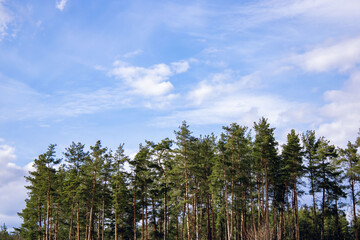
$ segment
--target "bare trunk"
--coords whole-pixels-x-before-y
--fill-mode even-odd
[[[322,223],[321,228],[321,240],[325,239],[324,238],[324,222],[325,214],[324,216],[325,212],[325,187],[323,187],[322,205],[322,214],[321,219]],[[326,179],[325,178],[325,173],[323,173],[323,181],[324,183]],[[324,164],[324,159],[322,162],[323,166]]]
[[[97,239],[99,240],[101,235],[101,220],[100,209],[98,212],[98,220],[97,235]]]
[[[166,191],[164,194],[164,240],[167,240],[167,204]]]
[[[92,238],[92,233],[93,219],[94,209],[95,195],[96,179],[96,171],[94,171],[93,178],[94,176],[93,180],[92,195],[91,207],[90,210],[89,223],[88,240],[91,240]]]
[[[80,240],[80,228],[79,213],[79,199],[77,202],[77,240]]]
[[[133,209],[133,226],[134,240],[137,240],[136,227],[136,187],[134,187],[134,195],[133,200],[134,198]]]
[[[58,240],[59,225],[58,218],[58,214],[57,212],[57,217],[55,225],[55,231],[54,240]]]
[[[336,231],[335,235],[336,239],[341,239],[341,231],[339,223],[338,205],[338,201],[339,200],[335,199],[335,221]]]
[[[315,194],[314,190],[312,190],[312,193],[313,207],[314,222],[315,228],[315,236],[318,237],[318,226],[317,219],[316,204]],[[311,188],[313,189],[313,187]]]
[[[101,234],[102,232],[101,236],[101,239],[104,240],[104,231],[105,215],[105,199],[103,199],[102,210],[102,221]]]
[[[144,203],[144,198],[143,196],[143,200],[142,213],[142,228],[141,226],[142,230],[142,240],[145,240],[145,223],[144,219],[145,221],[145,216],[144,212],[145,208]]]
[[[241,225],[241,239],[245,239],[247,238],[246,235],[246,209],[245,196],[243,196],[243,198],[241,202],[242,208],[240,221]],[[245,195],[245,193],[242,194]]]
[[[39,234],[38,239],[41,240],[41,230],[42,226],[41,211],[41,199],[39,195],[38,200],[38,226]]]
[[[295,239],[298,240],[300,239],[299,222],[298,211],[298,207],[297,192],[297,188],[296,179],[294,179],[294,207],[295,223]]]
[[[277,239],[280,240],[283,238],[283,234],[284,218],[284,203],[281,203],[280,221],[277,234]]]
[[[251,210],[251,221],[252,231],[254,235],[255,239],[257,239],[256,225],[255,220],[254,206],[253,197],[253,193],[252,186],[250,186],[250,202],[251,206],[250,204]]]
[[[215,230],[215,219],[214,212],[213,207],[214,209],[213,204],[213,200],[211,200],[211,208],[212,224],[212,238],[210,239],[214,240],[216,239]]]
[[[211,236],[210,223],[210,210],[209,212],[210,198],[208,192],[207,195],[206,209],[207,221],[207,240],[211,240]]]
[[[69,240],[73,239],[72,238],[72,231],[73,225],[74,213],[73,215],[74,207],[75,203],[74,202],[72,208],[71,213],[71,217],[69,229]]]
[[[267,169],[267,165],[266,163],[265,170],[265,198],[266,196],[265,205],[265,240],[270,240],[270,234],[269,217],[269,182]]]
[[[156,217],[155,210],[156,212],[155,207],[155,203],[153,198],[151,198],[152,202],[153,217],[154,230],[156,237],[157,235],[157,230],[158,232],[157,227]]]
[[[226,222],[227,236],[227,240],[231,240],[230,229],[229,214],[228,197],[227,189],[226,176],[225,171],[224,171],[225,187],[225,206]]]
[[[178,216],[176,216],[176,234],[175,239],[178,240],[179,238],[179,225]]]
[[[49,238],[49,221],[50,215],[49,217],[50,211],[50,186],[47,192],[47,207],[46,220],[45,235],[45,239],[48,240]]]
[[[188,187],[187,175],[187,171],[185,169],[186,175],[185,173],[186,177],[186,193],[185,197],[186,203],[186,210],[187,226],[187,239],[189,240],[191,239],[190,230],[190,216],[189,205],[188,200],[189,202],[188,196],[189,192]]]
[[[231,210],[230,217],[230,228],[229,239],[231,239],[233,238],[234,222],[234,195],[235,187],[234,178],[232,175],[231,184],[231,201],[230,206]],[[232,168],[233,174],[235,171],[235,166],[234,153],[234,149],[232,149]]]
[[[184,235],[185,221],[185,214],[186,208],[186,204],[185,202],[184,206],[182,218],[182,224],[181,235],[181,239],[184,239]]]
[[[148,240],[148,235],[149,237],[148,230],[148,216],[147,201],[147,196],[145,196],[145,232],[146,240]]]
[[[261,194],[261,190],[260,179],[258,179],[259,183],[258,190],[257,188],[258,198],[258,224],[256,234],[257,232],[258,238],[255,239],[260,239],[262,228],[262,221],[261,216],[262,208],[262,204],[261,199],[262,201]]]
[[[354,180],[351,180],[351,187],[352,195],[353,211],[353,215],[354,227],[355,239],[358,240],[358,228],[357,223],[356,206],[355,192],[354,187]]]

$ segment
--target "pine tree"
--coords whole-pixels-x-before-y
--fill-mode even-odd
[[[319,162],[317,161],[318,157],[317,155],[320,142],[320,140],[317,140],[315,136],[315,131],[307,131],[306,133],[302,135],[302,140],[304,147],[304,156],[307,162],[307,177],[309,178],[310,182],[310,188],[309,192],[312,196],[313,204],[312,209],[313,219],[313,223],[316,237],[319,237],[318,231],[318,227],[317,214],[316,209],[317,209],[315,193],[316,193],[315,186],[316,179],[319,177],[318,164]]]
[[[92,240],[93,239],[94,229],[94,220],[96,209],[96,204],[95,200],[98,195],[96,190],[98,189],[98,175],[100,172],[103,166],[104,162],[104,155],[107,150],[107,148],[103,148],[100,140],[96,142],[95,146],[90,147],[91,151],[90,156],[91,154],[91,158],[88,158],[84,167],[85,167],[86,174],[87,178],[91,179],[92,177],[91,195],[91,199],[89,217],[88,231],[87,238],[88,240]]]
[[[357,240],[359,239],[357,217],[356,204],[358,201],[356,197],[358,193],[355,186],[360,182],[360,173],[359,169],[360,163],[360,156],[358,152],[357,153],[358,148],[357,143],[353,144],[349,141],[346,149],[341,150],[342,160],[345,164],[346,173],[350,186],[351,192],[351,196],[353,215],[353,226],[354,230],[355,238]]]
[[[51,201],[55,191],[53,184],[56,179],[56,171],[55,166],[60,163],[61,159],[55,159],[55,144],[50,144],[47,151],[34,160],[33,166],[35,170],[29,172],[30,176],[25,178],[31,185],[25,187],[30,190],[29,195],[30,199],[27,200],[27,205],[20,216],[22,216],[24,220],[22,227],[22,237],[26,239],[40,239],[44,238],[46,240],[50,239],[50,222],[53,216],[50,216],[50,212],[53,205],[53,201]],[[35,221],[35,217],[37,217],[37,221]]]
[[[179,126],[179,131],[175,131],[177,148],[176,151],[179,160],[181,170],[183,168],[185,187],[185,205],[186,223],[186,227],[187,239],[190,240],[191,238],[190,226],[191,222],[190,215],[190,203],[189,205],[190,199],[190,177],[191,179],[189,168],[191,164],[192,145],[195,141],[194,137],[192,137],[188,126],[185,121],[184,121],[180,127]],[[184,219],[183,222],[184,224]]]
[[[259,177],[259,179],[264,179],[265,183],[265,195],[264,218],[264,240],[270,240],[270,232],[269,209],[269,201],[270,203],[269,195],[270,187],[274,180],[272,176],[276,169],[276,165],[274,164],[277,160],[278,157],[276,148],[277,144],[274,137],[274,128],[270,128],[270,125],[265,118],[261,118],[258,123],[254,123],[255,134],[254,156],[259,166],[261,172],[259,172],[262,176]],[[259,184],[258,188],[261,188],[261,184]],[[259,209],[262,207],[258,205]]]
[[[335,147],[329,143],[329,141],[324,138],[320,138],[319,146],[317,150],[317,154],[318,168],[319,174],[315,182],[315,190],[322,193],[321,214],[321,240],[325,238],[324,234],[325,232],[325,216],[326,210],[327,212],[329,208],[326,202],[326,192],[329,192],[336,184],[333,173],[334,170],[331,165],[331,160],[336,157],[337,157],[337,153]]]
[[[113,194],[112,192],[113,202],[113,206],[115,217],[115,223],[114,221],[115,229],[115,240],[119,240],[119,232],[123,240],[124,236],[124,232],[126,232],[125,227],[125,219],[126,215],[125,212],[126,208],[128,208],[127,204],[129,195],[128,191],[126,187],[126,181],[127,174],[124,169],[124,164],[130,161],[129,157],[125,155],[124,150],[124,144],[120,144],[115,152],[114,157],[112,164],[113,175],[112,176]]]
[[[303,153],[302,152],[302,148],[300,145],[300,141],[299,136],[294,132],[296,131],[292,129],[290,133],[287,136],[287,143],[283,147],[282,156],[285,162],[285,169],[289,174],[291,186],[293,193],[292,212],[293,210],[293,225],[295,226],[295,230],[293,238],[299,240],[300,238],[299,224],[298,209],[298,183],[303,174],[302,157]]]
[[[80,211],[82,200],[85,194],[83,180],[84,175],[84,171],[83,167],[85,162],[89,162],[90,155],[88,151],[84,151],[85,146],[79,142],[76,145],[73,141],[72,143],[66,150],[64,154],[67,165],[67,176],[65,182],[65,190],[66,198],[69,202],[72,207],[71,213],[71,217],[69,229],[69,240],[72,239],[73,233],[73,223],[74,213],[76,216],[76,239],[80,240],[81,236],[80,220]],[[77,212],[75,214],[74,210]]]

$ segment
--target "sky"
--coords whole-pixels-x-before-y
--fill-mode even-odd
[[[285,143],[287,133],[293,128],[299,133],[315,129],[317,136],[324,136],[337,146],[344,147],[348,141],[355,141],[360,127],[360,1],[356,0],[246,0],[242,1],[186,0],[130,0],[103,1],[91,0],[46,0],[39,1],[21,0],[0,0],[0,224],[5,223],[9,227],[20,227],[21,219],[15,214],[25,207],[26,190],[24,177],[31,168],[33,160],[45,151],[49,144],[57,144],[57,157],[61,158],[62,154],[72,141],[84,143],[88,149],[98,140],[105,146],[115,150],[120,143],[125,143],[126,154],[133,156],[145,140],[159,141],[165,137],[174,138],[174,132],[184,119],[195,136],[222,132],[222,127],[234,122],[250,127],[262,116],[268,119],[280,143]]]

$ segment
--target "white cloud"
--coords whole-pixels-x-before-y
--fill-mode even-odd
[[[186,61],[182,61],[178,62],[175,62],[171,63],[171,67],[174,72],[177,73],[181,73],[186,72],[189,68],[190,66],[188,62]]]
[[[257,72],[244,76],[242,76],[230,70],[226,70],[221,73],[214,74],[207,80],[202,81],[192,90],[188,94],[188,99],[194,104],[199,105],[208,100],[216,98],[220,96],[227,95],[236,95],[237,92],[247,89],[253,88],[258,85],[259,79],[259,73]]]
[[[1,0],[0,1],[0,42],[7,34],[8,26],[12,19],[11,15],[10,14],[8,9],[4,7],[3,2],[5,1]]]
[[[24,167],[17,166],[13,161],[17,160],[16,159],[15,148],[6,144],[2,142],[0,146],[0,218],[5,221],[8,227],[20,227],[21,219],[17,216],[17,212],[20,212],[25,206],[26,190],[24,187],[26,183],[24,176],[27,175],[28,166]]]
[[[338,43],[329,46],[321,47],[316,48],[304,54],[294,57],[295,63],[302,67],[305,71],[322,72],[333,70],[345,71],[349,70],[353,68],[360,63],[360,37],[348,39]]]
[[[243,28],[256,26],[260,24],[276,20],[292,18],[292,20],[297,18],[301,20],[306,20],[312,23],[314,22],[328,24],[331,22],[332,24],[351,23],[355,20],[360,20],[360,17],[358,13],[360,9],[360,2],[356,0],[346,0],[342,1],[332,0],[291,0],[287,1],[277,0],[272,0],[268,1],[257,1],[253,4],[246,5],[235,9],[229,12],[235,15],[235,19],[232,18],[234,27],[239,26]]]
[[[304,115],[296,114],[291,112],[293,108],[300,109],[305,109],[304,105],[294,102],[290,102],[285,100],[278,96],[269,94],[257,93],[255,88],[258,84],[260,80],[260,73],[256,72],[245,76],[242,76],[229,70],[210,76],[208,80],[202,81],[189,92],[186,101],[181,104],[187,109],[176,111],[168,116],[156,119],[157,124],[164,125],[172,125],[178,123],[179,119],[185,119],[193,124],[226,124],[230,122],[237,122],[251,127],[255,121],[264,115],[272,123],[282,126],[292,123],[294,119],[287,117],[291,113],[295,116],[297,121],[302,122],[306,121]],[[250,93],[249,89],[253,89]]]
[[[137,50],[130,52],[124,54],[123,56],[124,58],[128,58],[133,57],[142,53],[142,50],[141,49],[137,49]]]
[[[226,124],[232,122],[238,122],[247,126],[252,126],[254,121],[263,116],[269,119],[270,122],[278,125],[278,126],[284,123],[284,119],[280,117],[295,105],[294,103],[290,103],[276,96],[266,95],[259,95],[247,94],[243,92],[237,94],[227,95],[213,100],[196,107],[187,110],[175,112],[169,116],[157,119],[157,123],[163,125],[172,125],[177,123],[181,119],[185,119],[193,124]]]
[[[173,85],[168,79],[175,74],[184,72],[188,70],[188,64],[186,61],[173,63],[170,66],[166,64],[157,64],[147,68],[141,67],[132,66],[120,61],[116,61],[114,64],[114,68],[109,72],[109,75],[121,79],[130,87],[131,87],[134,93],[147,97],[155,97],[162,96],[167,94],[173,89]]]
[[[328,120],[320,125],[318,132],[322,135],[327,137],[335,144],[341,146],[345,146],[348,141],[354,141],[357,136],[358,131],[360,127],[360,88],[360,72],[354,72],[342,90],[336,90],[328,91],[324,94],[324,98],[328,103],[324,105],[320,113]]]
[[[68,1],[69,0],[61,0],[56,3],[56,8],[57,8],[61,11],[63,11]]]

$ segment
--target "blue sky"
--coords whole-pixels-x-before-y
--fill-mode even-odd
[[[125,143],[128,155],[133,156],[144,139],[158,141],[166,137],[173,138],[173,132],[185,119],[195,135],[221,132],[221,126],[234,122],[251,127],[261,116],[268,118],[276,133],[279,142],[284,142],[291,127],[301,132],[311,129],[316,130],[318,136],[324,136],[339,146],[344,146],[348,140],[355,141],[360,123],[360,2],[356,0],[221,1],[165,1],[161,0],[103,1],[90,0],[86,1],[65,0],[57,1],[22,1],[0,0],[0,223],[5,222],[9,227],[18,226],[21,221],[15,214],[23,209],[26,195],[24,176],[31,167],[32,160],[45,151],[49,143],[56,143],[58,156],[74,141],[85,143],[88,148],[100,139],[104,145],[114,149],[121,143]]]

